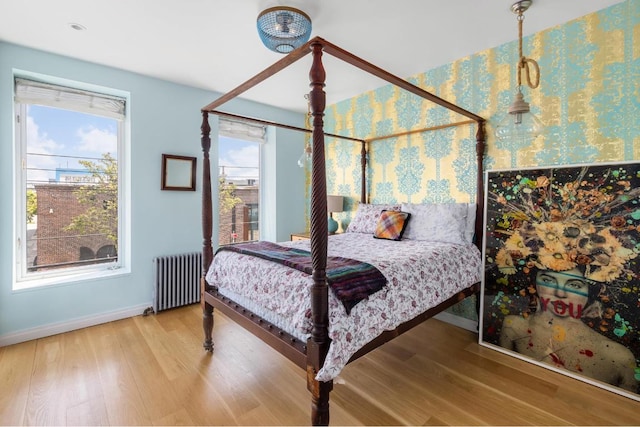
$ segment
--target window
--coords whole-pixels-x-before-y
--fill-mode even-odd
[[[266,130],[264,126],[224,119],[220,119],[219,126],[219,245],[241,242],[259,240],[260,236],[259,216],[260,198],[260,159],[261,145],[266,139]]]
[[[124,210],[122,184],[125,98],[23,78],[15,77],[16,142],[16,208],[15,285],[17,289],[93,277],[100,273],[107,274],[123,266],[123,216]]]

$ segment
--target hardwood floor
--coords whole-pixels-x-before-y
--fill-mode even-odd
[[[7,347],[0,348],[0,425],[303,425],[309,423],[310,403],[304,371],[216,311],[214,332],[215,352],[211,355],[202,349],[201,314],[199,304],[144,317],[140,316]],[[338,425],[631,425],[640,423],[640,403],[478,345],[476,334],[432,319],[350,365],[343,371],[331,394],[331,424]]]

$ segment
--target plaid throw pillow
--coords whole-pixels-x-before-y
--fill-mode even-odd
[[[384,204],[366,204],[360,203],[358,206],[354,216],[347,228],[346,232],[351,233],[364,233],[371,234],[375,232],[375,230],[379,216],[383,210],[400,211],[400,205]]]
[[[411,214],[406,212],[396,211],[391,211],[383,210],[378,220],[374,234],[374,238],[393,240],[397,241],[402,239],[402,236],[410,218]]]

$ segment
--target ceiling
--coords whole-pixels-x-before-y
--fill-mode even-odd
[[[396,75],[405,78],[484,50],[517,39],[517,20],[510,7],[515,0],[98,0],[0,0],[0,40],[130,71],[174,82],[223,93],[229,91],[280,59],[283,55],[266,50],[257,35],[255,20],[260,11],[275,4],[284,4],[300,8],[313,18],[312,36],[319,36]],[[307,111],[303,95],[309,91],[308,71],[311,59],[310,55],[264,83],[243,94],[243,98],[295,111]],[[524,35],[540,31],[621,2],[621,0],[536,0],[525,14]],[[327,104],[332,104],[386,84],[325,54]],[[70,23],[79,23],[87,29],[79,32],[71,28]]]

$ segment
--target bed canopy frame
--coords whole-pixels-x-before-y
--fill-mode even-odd
[[[329,421],[329,395],[333,385],[332,381],[324,382],[316,380],[316,374],[322,366],[328,351],[330,342],[328,331],[328,290],[326,275],[328,236],[325,158],[324,136],[361,142],[361,164],[362,172],[361,203],[366,203],[366,144],[375,140],[455,126],[476,123],[477,190],[476,205],[475,241],[479,249],[482,243],[483,224],[482,216],[484,200],[483,193],[483,160],[485,149],[485,119],[424,90],[344,50],[320,37],[315,37],[280,60],[224,95],[202,108],[201,142],[203,153],[202,225],[203,235],[203,277],[201,281],[204,337],[204,348],[208,351],[213,351],[212,329],[214,306],[307,371],[307,387],[311,394],[311,422],[315,425],[327,425]],[[208,284],[204,277],[213,259],[212,234],[212,194],[209,153],[211,142],[208,118],[209,114],[312,133],[312,155],[310,229],[310,244],[313,269],[311,295],[312,331],[307,343],[301,342],[291,335],[220,294],[215,286]],[[355,138],[324,133],[323,120],[326,101],[324,89],[326,73],[321,59],[324,52],[418,96],[466,117],[468,120],[397,134],[366,139]],[[313,58],[309,73],[310,86],[309,107],[312,118],[312,129],[308,129],[219,111],[219,107],[292,64],[310,53]],[[391,331],[386,331],[357,352],[349,361],[353,361],[470,295],[479,292],[479,282],[458,294]]]

